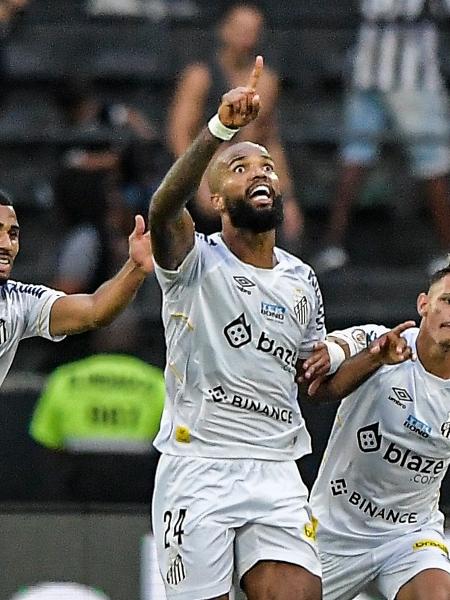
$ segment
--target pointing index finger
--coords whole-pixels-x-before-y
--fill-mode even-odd
[[[393,328],[392,331],[397,334],[400,334],[406,330],[412,327],[415,327],[416,325],[415,321],[411,320],[402,323]]]
[[[252,71],[247,84],[247,87],[254,91],[260,78],[263,68],[264,64],[262,55],[258,55],[255,60],[255,64]]]

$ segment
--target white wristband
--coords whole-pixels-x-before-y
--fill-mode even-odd
[[[208,121],[208,128],[212,135],[217,138],[224,141],[228,141],[232,139],[235,134],[239,131],[239,128],[230,128],[222,124],[217,113]]]
[[[332,341],[325,340],[324,342],[327,347],[329,355],[330,361],[330,367],[327,374],[331,375],[331,374],[335,373],[346,357],[343,348],[338,344]]]

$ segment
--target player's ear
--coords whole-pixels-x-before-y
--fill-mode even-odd
[[[423,293],[420,293],[417,299],[417,310],[420,316],[422,317],[426,316],[428,305],[428,296],[426,293],[422,292]]]
[[[216,193],[211,195],[211,202],[213,207],[216,212],[220,213],[223,211],[224,207],[223,197],[220,194]]]

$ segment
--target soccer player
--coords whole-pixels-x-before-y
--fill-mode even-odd
[[[213,205],[222,218],[222,231],[211,236],[197,235],[184,203],[194,192],[218,147],[259,115],[259,97],[255,90],[263,68],[262,57],[257,58],[247,86],[224,93],[219,110],[182,156],[173,165],[152,198],[149,211],[150,231],[158,279],[163,291],[163,317],[167,339],[166,404],[155,445],[162,453],[156,477],[152,522],[157,544],[158,562],[169,600],[229,600],[234,567],[249,600],[321,600],[320,566],[315,546],[315,522],[307,503],[307,492],[294,461],[310,450],[310,441],[297,401],[296,368],[325,335],[322,299],[315,275],[301,260],[275,247],[275,228],[282,220],[282,200],[280,186],[272,158],[264,147],[246,141],[227,147],[215,156],[207,171]]]
[[[417,307],[421,320],[419,328],[404,324],[392,330],[404,338],[403,342],[384,327],[377,325],[362,325],[329,334],[353,357],[344,362],[327,390],[327,382],[321,393],[329,396],[348,394],[339,407],[327,447],[311,497],[311,503],[318,520],[318,539],[323,571],[324,600],[349,600],[368,587],[389,600],[448,600],[450,596],[450,571],[449,552],[443,530],[444,518],[438,507],[440,486],[450,460],[450,265],[434,274],[428,292],[418,295]],[[320,362],[315,354],[304,366],[311,369],[311,364]],[[347,394],[356,384],[361,384],[354,392]],[[319,344],[318,355],[325,350]],[[417,360],[406,360],[411,354]]]
[[[12,202],[5,193],[0,192],[0,383],[2,383],[9,370],[21,339],[39,336],[55,341],[60,341],[67,335],[94,329],[110,323],[114,318],[132,299],[148,273],[153,269],[149,234],[144,232],[145,226],[143,216],[137,215],[134,229],[129,238],[129,258],[120,271],[91,294],[78,294],[66,295],[62,292],[40,285],[22,283],[10,279],[11,271],[19,249],[19,224]]]

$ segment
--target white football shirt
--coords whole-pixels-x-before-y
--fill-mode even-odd
[[[163,318],[167,342],[166,399],[160,431],[154,445],[162,452],[169,454],[221,458],[256,458],[278,460],[295,459],[310,451],[310,440],[297,401],[296,367],[297,359],[309,356],[315,343],[324,339],[325,333],[322,298],[315,274],[310,267],[297,258],[278,248],[274,250],[278,263],[273,269],[257,268],[241,261],[228,249],[219,233],[211,236],[197,234],[194,247],[176,271],[168,271],[156,266],[156,274],[163,291]]]
[[[0,288],[0,384],[3,382],[9,370],[17,350],[20,340],[36,336],[43,337],[55,341],[61,341],[66,336],[52,336],[49,329],[50,313],[54,301],[60,297],[64,296],[63,292],[57,291],[42,285],[28,284],[12,280],[10,280]]]
[[[418,530],[425,525],[429,529],[443,530],[443,516],[438,508],[440,486],[450,460],[450,380],[444,380],[427,372],[418,359],[391,366],[383,366],[355,391],[342,401],[337,413],[328,444],[311,496],[311,505],[319,522],[318,533],[319,543],[325,552],[341,555],[351,555],[366,551],[400,535]],[[372,340],[386,332],[387,328],[376,325],[365,325],[330,334],[350,343],[352,354],[366,347]],[[414,351],[418,328],[410,328],[402,334]]]

